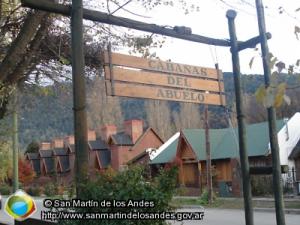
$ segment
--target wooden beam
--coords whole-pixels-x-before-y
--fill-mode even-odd
[[[73,94],[74,127],[75,145],[75,152],[76,156],[75,161],[75,169],[76,191],[77,198],[82,198],[84,195],[84,186],[88,178],[88,148],[87,125],[86,98],[86,93],[84,67],[85,65],[83,47],[83,33],[82,4],[82,0],[72,0],[73,5],[72,9],[71,24],[71,36],[72,58],[72,72]]]
[[[260,37],[258,36],[253,38],[252,38],[244,42],[240,42],[238,45],[238,50],[241,51],[248,48],[255,48],[256,45],[260,43]],[[266,37],[267,39],[271,39],[272,36],[271,33],[266,33]]]
[[[109,55],[106,50],[103,55],[103,59],[106,64],[110,63],[114,65],[129,67],[147,70],[161,72],[170,73],[168,74],[186,75],[198,77],[214,79],[216,80],[223,79],[223,75],[221,71],[219,75],[217,70],[215,69],[196,66],[176,63],[172,62],[157,60],[149,59],[122,54],[116,53],[111,53],[111,63]]]
[[[143,85],[120,82],[115,81],[114,84],[114,95],[118,96],[140,98],[151,99],[164,100],[184,102],[199,103],[206,104],[219,105],[223,102],[225,105],[225,96],[223,95],[215,94],[193,91],[170,88],[158,87]],[[111,82],[106,81],[106,85],[107,95],[112,95],[111,90]]]
[[[285,225],[285,214],[284,210],[283,189],[281,173],[279,148],[276,123],[276,109],[273,105],[267,108],[268,122],[270,145],[271,153],[272,157],[273,177],[273,187],[275,203],[275,207],[276,221],[277,225]],[[264,74],[265,88],[268,89],[272,82],[271,71],[270,54],[267,39],[265,33],[266,33],[266,29],[264,11],[264,6],[261,0],[255,0],[256,4],[256,9],[257,13],[260,41],[262,62],[264,70]]]
[[[219,92],[224,92],[224,83],[212,80],[206,80],[192,77],[172,75],[163,73],[151,72],[140,70],[125,69],[123,68],[115,67],[111,69],[114,76],[113,80],[135,83],[153,85],[181,88],[182,89],[189,89],[206,91]],[[107,66],[105,66],[105,78],[109,80],[111,79],[110,73],[110,68]]]
[[[178,32],[173,29],[167,28],[164,26],[160,26],[153,24],[149,24],[137,21],[122,17],[119,17],[93,10],[83,9],[83,18],[89,20],[109,24],[125,27],[147,32],[154,33],[176,38],[194,42],[206,44],[210,45],[223,46],[230,46],[229,41],[224,39],[216,39],[194,34],[182,34]],[[71,16],[71,5],[66,5],[54,3],[47,0],[21,0],[22,5],[25,7],[61,14],[67,16]]]
[[[208,197],[208,203],[211,204],[213,200],[212,196],[213,186],[212,188],[212,183],[211,164],[211,155],[210,140],[209,123],[208,106],[206,103],[205,108],[204,117],[206,118],[204,120],[205,124],[205,139],[206,157],[206,177],[207,181]]]
[[[234,10],[228,10],[226,14],[228,21],[228,26],[230,38],[232,58],[232,62],[234,82],[235,89],[236,103],[236,107],[238,127],[239,145],[240,161],[241,165],[243,194],[244,201],[245,221],[245,225],[253,225],[254,223],[253,211],[252,198],[250,178],[249,167],[247,144],[246,128],[244,107],[243,102],[242,95],[243,97],[243,91],[241,87],[241,80],[240,61],[239,56],[238,43],[236,33],[235,22],[235,18],[237,14]]]

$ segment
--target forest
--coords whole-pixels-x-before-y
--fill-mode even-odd
[[[22,150],[32,141],[45,141],[55,137],[59,137],[73,133],[73,124],[71,72],[71,51],[70,44],[71,38],[68,18],[46,12],[23,8],[20,0],[1,0],[0,5],[0,98],[0,143],[6,143],[10,138],[12,131],[12,114],[15,91],[18,88],[19,137]],[[165,37],[141,32],[132,32],[127,29],[93,22],[84,21],[84,44],[87,96],[87,107],[89,128],[98,130],[104,123],[113,123],[120,126],[122,121],[134,118],[143,119],[146,125],[154,128],[165,141],[175,132],[185,128],[203,128],[203,106],[194,104],[113,97],[106,97],[103,82],[103,78],[99,72],[102,62],[99,54],[110,42],[114,51],[127,49],[128,54],[138,55],[140,57],[156,59],[160,57],[155,51],[165,46],[167,41]],[[151,14],[156,8],[163,7],[170,9],[179,9],[186,16],[195,13],[200,13],[203,6],[185,1],[152,0],[148,1],[84,1],[84,7],[117,15],[124,12],[141,20],[146,18],[137,13],[138,8],[145,10]],[[276,56],[270,57],[273,72],[276,65],[279,69],[274,90],[281,93],[276,101],[278,105],[278,118],[288,117],[299,110],[298,90],[299,78],[297,71],[300,60],[293,64],[286,63],[286,67]],[[265,108],[257,100],[262,98],[268,90],[262,89],[263,75],[244,75],[242,79],[244,91],[244,99],[247,116],[247,122],[252,123],[266,120]],[[236,118],[234,100],[234,87],[231,73],[224,73],[224,78],[227,104],[226,108],[210,106],[210,127],[218,128],[236,125]],[[229,7],[239,11],[241,7],[250,7],[252,11],[254,7],[241,0],[241,4],[234,4]],[[282,7],[272,13],[280,18],[289,16]],[[299,28],[298,24],[293,21],[295,31],[290,33],[298,38]],[[216,1],[218,7],[224,7],[224,2]],[[62,0],[61,4],[70,4],[69,0]],[[282,102],[283,97],[289,101]],[[248,66],[253,64],[253,59]],[[256,47],[256,53],[260,54]]]
[[[186,128],[203,128],[203,105],[199,105],[190,103],[180,103],[164,101],[136,99],[130,98],[106,96],[102,78],[89,78],[87,83],[88,121],[90,129],[99,129],[102,125],[114,123],[121,127],[122,121],[130,119],[141,119],[147,122],[144,126],[152,126],[165,140],[177,131]],[[19,123],[19,133],[20,143],[23,149],[32,141],[45,141],[50,140],[55,137],[62,137],[66,135],[72,134],[73,129],[72,92],[72,87],[70,82],[65,82],[41,87],[26,85],[22,90],[22,94],[20,94]],[[221,128],[229,126],[229,118],[234,126],[236,125],[236,118],[234,100],[234,94],[233,73],[224,73],[224,77],[227,107],[210,106],[210,128]],[[263,75],[242,75],[247,122],[252,123],[266,121],[266,112],[264,107],[259,103],[255,97],[255,93],[259,86],[263,84]],[[296,88],[291,91],[288,90],[288,94],[291,98],[291,105],[284,104],[276,110],[278,118],[289,117],[300,110],[299,98],[300,90]],[[299,80],[299,75],[294,75],[282,74],[279,79],[282,82],[286,82],[291,86]]]

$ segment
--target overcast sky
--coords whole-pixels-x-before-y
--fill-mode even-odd
[[[189,3],[194,3],[200,6],[200,10],[185,14],[181,7],[180,3],[176,2],[174,7],[166,6],[160,6],[150,11],[144,9],[135,5],[134,1],[124,8],[151,18],[145,18],[133,15],[122,10],[120,10],[113,15],[121,16],[159,25],[182,26],[192,27],[192,33],[210,37],[222,39],[229,39],[226,12],[229,8],[234,8],[238,13],[236,20],[236,25],[238,40],[243,41],[249,39],[258,35],[258,28],[256,14],[256,10],[254,6],[255,1],[245,0],[203,0],[199,1],[191,0],[185,0]],[[287,64],[295,63],[300,56],[300,41],[296,39],[294,32],[295,25],[300,24],[300,12],[295,12],[296,8],[300,8],[300,1],[292,0],[264,0],[266,17],[267,31],[272,34],[272,38],[269,42],[269,47],[271,52]],[[226,72],[232,71],[231,56],[228,48],[224,47],[217,47],[170,38],[166,38],[167,41],[161,49],[152,49],[152,52],[157,52],[157,56],[164,60],[170,59],[175,62],[202,66],[207,67],[214,67],[215,62],[219,63],[221,69]],[[254,62],[252,69],[248,66],[252,57],[259,55],[253,50],[246,50],[240,53],[241,59],[241,71],[247,74],[262,73],[261,59],[257,57]],[[279,13],[279,6],[283,7],[282,14]]]

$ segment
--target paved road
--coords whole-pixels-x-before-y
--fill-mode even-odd
[[[245,225],[244,212],[243,210],[216,209],[204,209],[204,217],[202,221],[187,221],[177,222],[171,221],[172,225],[222,225],[220,224],[229,225]],[[254,219],[255,225],[275,225],[276,223],[275,217],[275,213],[271,212],[254,212]],[[286,214],[286,225],[299,225],[300,215]],[[3,207],[0,211],[0,222],[5,224],[12,225],[14,224],[12,219],[4,212]],[[38,210],[34,213],[33,218],[37,218],[40,219],[40,214],[42,207],[43,203],[41,199],[37,199],[36,202]],[[187,212],[202,211],[199,209],[193,209],[188,208],[179,210],[183,212]]]
[[[243,210],[216,209],[205,209],[204,213],[204,217],[202,221],[190,221],[176,222],[172,222],[172,225],[224,225],[245,225],[244,212]],[[275,213],[271,212],[254,212],[254,225],[276,225]],[[299,225],[300,215],[290,214],[286,214],[286,225]],[[197,209],[182,209],[178,211],[190,212],[195,211],[200,211]]]

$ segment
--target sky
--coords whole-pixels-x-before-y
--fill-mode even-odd
[[[143,15],[143,17],[137,16],[122,10],[117,11],[114,15],[121,16],[149,23],[166,26],[185,26],[191,28],[193,34],[222,39],[229,39],[226,11],[230,9],[236,10],[238,14],[235,20],[238,40],[242,42],[258,35],[258,28],[256,15],[255,0],[203,0],[199,1],[193,0],[185,0],[189,4],[194,4],[199,5],[199,11],[195,11],[185,14],[179,1],[174,1],[174,7],[168,6],[158,6],[151,10],[147,10],[139,6],[133,1],[126,5],[124,9]],[[272,33],[272,39],[268,42],[270,51],[274,55],[281,61],[285,62],[286,65],[293,64],[300,58],[300,40],[297,40],[294,31],[295,25],[300,26],[300,12],[295,12],[296,8],[300,8],[300,1],[292,0],[263,0],[265,7],[267,33],[268,32]],[[155,49],[151,49],[151,52],[155,52],[160,59],[165,60],[170,59],[175,62],[206,67],[214,67],[215,62],[219,64],[220,69],[226,72],[232,71],[231,55],[228,47],[218,47],[195,43],[168,37],[162,48]],[[241,72],[245,74],[263,74],[262,62],[258,52],[248,48],[240,53]],[[252,57],[255,57],[253,65],[250,69],[249,64]],[[283,7],[282,13],[279,13],[279,6]],[[126,53],[127,49],[120,49],[120,52]],[[115,8],[112,4],[111,9]]]

